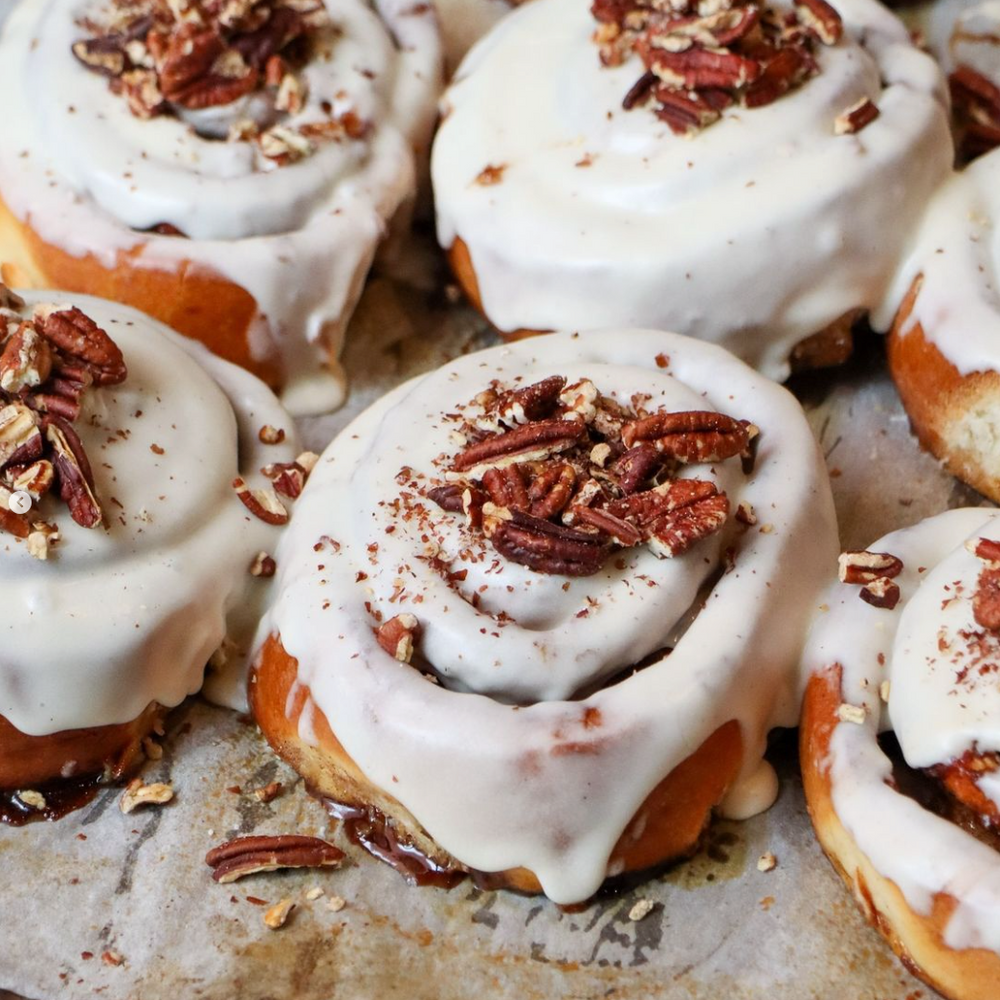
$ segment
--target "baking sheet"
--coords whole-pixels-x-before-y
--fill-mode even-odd
[[[177,796],[169,806],[120,814],[117,790],[107,790],[83,810],[58,822],[0,829],[0,998],[220,998],[317,1000],[531,998],[726,998],[730,1000],[917,1000],[934,994],[907,973],[863,920],[812,836],[795,763],[794,734],[778,734],[770,754],[781,775],[781,794],[773,810],[746,823],[715,823],[698,856],[626,891],[600,898],[578,912],[565,912],[545,900],[480,891],[466,881],[450,891],[409,887],[396,873],[345,842],[293,773],[273,756],[247,721],[193,698],[170,717],[163,759],[146,764],[145,781],[171,781]],[[880,342],[870,337],[845,370],[797,379],[795,386],[829,461],[845,547],[862,547],[880,534],[951,506],[983,502],[919,451],[884,369]],[[392,384],[494,340],[482,322],[443,292],[436,254],[410,260],[411,276],[423,290],[381,276],[371,281],[353,323],[345,362],[353,381],[349,405],[338,414],[301,422],[308,444],[320,451],[334,432]],[[213,883],[203,858],[208,849],[236,835],[289,832],[331,837],[349,852],[341,870],[263,873],[224,887]],[[298,903],[285,927],[273,932],[262,922],[266,906],[286,896]],[[277,779],[286,792],[266,805],[249,793]],[[635,923],[627,915],[640,898],[655,902],[652,913]],[[757,859],[766,851],[778,857],[774,871],[758,872]],[[338,913],[326,905],[333,894],[347,901]],[[121,957],[121,965],[105,964],[105,951]],[[306,899],[315,886],[325,895]]]

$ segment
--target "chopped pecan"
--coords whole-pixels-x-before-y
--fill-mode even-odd
[[[653,444],[642,443],[632,447],[621,456],[615,464],[613,471],[618,478],[618,485],[625,495],[636,492],[645,486],[657,471],[663,467],[664,457]]]
[[[135,778],[128,785],[120,798],[119,805],[120,811],[125,815],[142,805],[161,805],[170,802],[174,796],[173,788],[168,784],[160,783],[144,784],[140,778]]]
[[[842,582],[850,584],[867,584],[879,578],[891,579],[899,575],[904,566],[901,560],[889,553],[879,553],[867,551],[850,551],[840,554],[838,564],[839,578]]]
[[[575,520],[594,528],[610,538],[617,544],[623,547],[631,547],[639,544],[643,539],[642,533],[632,524],[613,514],[607,510],[593,507],[580,507],[574,509]]]
[[[465,490],[463,486],[456,484],[448,484],[428,490],[427,496],[442,509],[448,512],[458,513],[463,511],[463,504],[462,495]]]
[[[501,420],[510,425],[518,425],[544,419],[552,415],[559,401],[559,396],[566,383],[565,377],[553,376],[534,384],[505,393],[497,400],[497,412]]]
[[[499,507],[506,507],[527,510],[530,505],[528,493],[520,467],[516,465],[511,465],[501,468],[489,468],[482,476],[482,483],[492,502]]]
[[[825,45],[835,45],[843,35],[843,24],[840,14],[825,0],[794,0],[795,9],[798,16],[805,26],[814,32]]]
[[[404,613],[388,620],[376,629],[376,637],[380,646],[393,657],[403,663],[409,663],[412,657],[416,640],[418,636],[420,627],[417,618],[412,614]]]
[[[26,465],[8,466],[5,470],[5,477],[11,490],[27,492],[36,502],[51,489],[54,481],[54,468],[52,462],[46,459],[40,459]]]
[[[661,412],[626,424],[622,432],[623,442],[628,449],[641,442],[647,442],[665,455],[684,463],[716,462],[747,453],[751,438],[757,435],[757,429],[747,421],[739,421],[715,411],[688,411],[671,413]]]
[[[263,475],[271,481],[276,492],[280,495],[290,499],[295,499],[300,496],[309,473],[296,461],[288,463],[273,463],[266,466],[261,470]]]
[[[272,556],[265,552],[261,551],[255,557],[250,567],[250,574],[255,577],[262,578],[269,578],[274,576],[276,571],[276,562]]]
[[[277,526],[287,523],[289,519],[288,511],[281,502],[273,489],[251,489],[241,477],[236,477],[232,482],[232,486],[241,502],[255,516],[266,523]]]
[[[533,516],[548,520],[554,518],[562,512],[569,502],[575,488],[577,479],[576,471],[571,465],[559,462],[541,470],[531,482],[528,491],[528,499],[531,501],[529,511]]]
[[[52,366],[52,353],[47,342],[39,333],[30,322],[23,322],[15,333],[7,342],[0,357],[0,388],[11,393],[17,393],[24,389],[34,388],[48,379]]]
[[[854,134],[860,131],[879,117],[879,109],[869,98],[864,98],[849,107],[836,118],[834,124],[834,131],[836,135]]]
[[[314,837],[291,835],[277,836],[252,836],[233,839],[209,851],[206,856],[206,863],[212,870],[212,878],[219,883],[229,883],[248,875],[288,868],[338,867],[344,856],[343,851],[326,841]]]
[[[5,532],[19,538],[25,539],[29,536],[31,529],[29,522],[26,517],[11,510],[9,505],[11,494],[5,487],[0,486],[0,532]]]
[[[863,586],[859,592],[860,598],[870,605],[879,608],[891,610],[895,608],[900,598],[900,590],[897,584],[887,577],[879,577]]]
[[[35,460],[42,452],[42,439],[36,416],[28,406],[15,400],[0,408],[0,467],[10,464],[22,464]]]

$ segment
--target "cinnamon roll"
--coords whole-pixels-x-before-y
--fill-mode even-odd
[[[650,0],[595,0],[592,14],[581,0],[532,0],[499,23],[466,62],[444,98],[444,118],[431,156],[440,243],[448,250],[457,277],[473,301],[504,334],[621,324],[670,329],[720,343],[768,375],[783,380],[791,369],[838,363],[850,352],[852,322],[879,303],[925,200],[948,173],[952,158],[943,81],[934,61],[914,48],[902,23],[873,0],[844,0],[835,10],[822,0],[760,6],[735,0],[668,11]]]
[[[559,334],[472,354],[401,386],[366,411],[331,444],[316,467],[278,551],[278,595],[265,620],[250,683],[251,708],[267,739],[319,795],[334,801],[356,838],[416,878],[472,872],[484,885],[544,893],[561,904],[585,900],[609,877],[646,869],[692,852],[713,810],[741,818],[767,808],[777,791],[774,773],[762,759],[768,731],[797,719],[794,669],[826,565],[834,558],[836,531],[828,480],[811,433],[794,398],[714,345],[653,331],[620,330],[589,334]]]
[[[807,646],[805,661],[809,676],[801,729],[801,759],[807,802],[820,841],[864,913],[909,968],[952,1000],[993,1000],[1000,975],[1000,693],[996,681],[1000,650],[1000,525],[996,511],[969,508],[947,512],[881,538],[866,551],[841,555],[840,580],[830,591]]]
[[[13,12],[0,37],[0,80],[8,110],[5,142],[0,150],[0,257],[17,283],[96,294],[138,307],[282,389],[284,402],[296,413],[319,412],[337,405],[344,394],[338,361],[345,327],[377,248],[395,219],[403,223],[415,193],[418,160],[429,144],[441,71],[438,33],[432,7],[401,0],[338,0],[42,0],[26,0]]]
[[[0,821],[52,817],[85,786],[123,774],[141,759],[141,743],[166,710],[200,688],[210,658],[217,666],[213,692],[219,700],[238,698],[245,683],[239,679],[273,574],[273,551],[290,508],[258,470],[264,465],[287,497],[290,478],[303,477],[292,420],[260,381],[130,308],[82,296],[26,295],[27,303],[3,288],[0,298],[0,720]]]
[[[993,225],[1000,206],[996,188],[1000,177],[1000,151],[985,155],[951,178],[934,197],[925,214],[915,244],[900,269],[893,290],[886,301],[886,319],[897,309],[888,340],[889,367],[913,427],[922,444],[946,465],[950,472],[994,500],[1000,500],[1000,456],[996,447],[1000,424],[1000,305],[996,283],[999,257]]]

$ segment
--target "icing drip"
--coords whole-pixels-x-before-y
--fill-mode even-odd
[[[104,267],[113,267],[118,253],[131,252],[137,264],[172,271],[186,265],[220,274],[250,291],[260,310],[251,342],[256,357],[278,352],[286,364],[289,400],[299,412],[318,411],[340,402],[344,389],[335,374],[321,372],[321,339],[339,354],[342,331],[390,218],[415,195],[415,151],[428,140],[440,70],[436,28],[432,12],[411,9],[403,0],[380,0],[377,14],[364,0],[346,0],[329,6],[339,35],[299,73],[308,93],[302,110],[287,117],[287,126],[326,120],[325,101],[334,117],[350,112],[372,125],[364,139],[323,143],[310,155],[290,166],[262,169],[253,143],[208,139],[178,117],[136,118],[101,76],[87,70],[70,52],[79,35],[80,0],[46,0],[22,4],[7,22],[0,44],[0,83],[11,97],[7,139],[0,153],[0,189],[9,208],[44,238],[76,257],[95,253]],[[187,240],[141,232],[166,222],[191,238]]]
[[[444,100],[446,116],[435,142],[432,164],[440,241],[446,248],[460,237],[469,247],[487,315],[501,330],[579,328],[625,323],[672,329],[722,343],[770,376],[786,378],[791,347],[852,309],[876,306],[884,294],[910,227],[935,186],[946,176],[952,158],[942,79],[932,60],[911,46],[905,28],[877,2],[854,0],[839,4],[846,35],[838,45],[819,47],[819,75],[765,108],[728,110],[721,120],[691,140],[676,136],[651,113],[622,111],[622,99],[642,68],[633,58],[616,68],[600,67],[588,4],[577,0],[533,0],[508,16],[470,54]],[[835,120],[864,97],[876,104],[881,115],[856,135],[835,135]],[[496,183],[475,183],[488,166]]]
[[[218,683],[218,694],[240,708],[231,673],[242,668],[270,585],[248,573],[255,554],[275,548],[279,531],[250,516],[230,486],[236,475],[265,486],[257,470],[268,461],[289,461],[297,453],[294,426],[272,395],[258,380],[134,311],[81,295],[71,300],[108,332],[124,353],[130,376],[122,385],[90,388],[76,427],[91,462],[98,494],[104,503],[107,528],[86,529],[72,522],[56,496],[44,496],[37,509],[41,519],[58,521],[61,539],[45,563],[31,557],[25,544],[0,533],[0,633],[3,650],[0,672],[0,714],[30,736],[131,721],[154,700],[171,707],[201,687],[206,663],[226,638],[230,684]],[[288,429],[284,444],[265,447],[256,437],[265,423]],[[30,293],[28,303],[53,299]]]
[[[603,881],[614,844],[650,791],[724,722],[739,721],[745,750],[740,782],[759,793],[736,813],[767,807],[771,791],[759,765],[769,727],[794,723],[797,711],[791,666],[797,659],[812,597],[834,557],[835,529],[828,484],[811,434],[793,398],[713,346],[649,330],[587,335],[555,335],[468,356],[396,389],[359,417],[327,450],[311,477],[279,549],[279,596],[261,627],[260,640],[274,632],[298,663],[298,675],[351,757],[374,783],[390,790],[447,851],[481,873],[525,865],[537,874],[548,896],[560,903],[587,899]],[[586,376],[620,403],[642,391],[649,409],[718,409],[753,422],[762,431],[756,465],[746,477],[732,461],[694,467],[689,474],[724,482],[734,510],[743,502],[756,508],[761,522],[750,528],[736,521],[675,559],[657,559],[647,548],[623,550],[592,577],[575,578],[536,572],[488,553],[483,560],[469,554],[461,516],[440,514],[431,533],[396,515],[392,500],[440,455],[455,454],[454,422],[441,417],[475,396],[489,378],[528,385],[557,373],[572,383]],[[374,611],[383,619],[412,614],[421,625],[413,665],[399,663],[376,640]],[[466,575],[449,581],[435,562]],[[299,736],[312,738],[311,722],[304,720]],[[600,686],[625,667],[624,680]],[[727,573],[726,547],[735,561]]]
[[[806,676],[836,663],[843,667],[842,694],[845,703],[864,712],[860,722],[842,721],[831,739],[830,770],[833,803],[839,819],[878,870],[898,886],[915,910],[929,914],[935,894],[948,893],[957,904],[948,921],[945,940],[953,948],[985,947],[1000,951],[1000,857],[960,827],[928,811],[887,783],[893,768],[876,741],[878,731],[893,729],[910,767],[947,763],[976,744],[982,753],[1000,748],[1000,696],[995,679],[996,658],[990,650],[982,660],[976,651],[984,647],[971,636],[984,630],[972,620],[972,599],[983,563],[963,547],[967,539],[1000,538],[998,512],[981,509],[954,510],[885,536],[869,548],[899,556],[905,567],[896,579],[902,598],[892,611],[862,603],[857,585],[835,584],[825,601],[829,607],[816,621],[804,658]],[[980,781],[980,789],[990,795],[996,781]],[[879,695],[884,681],[889,681],[887,706]],[[993,663],[994,667],[981,674],[977,667]]]

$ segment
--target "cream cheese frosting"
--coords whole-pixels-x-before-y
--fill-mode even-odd
[[[872,551],[891,553],[903,561],[903,570],[895,579],[902,597],[894,610],[871,607],[859,600],[857,586],[837,584],[831,590],[810,637],[804,660],[806,675],[840,664],[844,702],[864,711],[864,722],[840,721],[831,739],[829,765],[833,805],[839,819],[879,872],[896,884],[915,911],[929,915],[935,895],[945,893],[955,897],[956,906],[948,921],[944,940],[953,948],[985,947],[1000,952],[1000,856],[956,825],[928,811],[890,786],[892,765],[875,740],[880,731],[894,730],[908,765],[918,768],[949,762],[975,745],[981,753],[1000,749],[1000,691],[996,682],[1000,645],[972,619],[972,601],[983,562],[964,546],[981,538],[1000,539],[998,511],[972,508],[950,511],[888,535],[869,546]],[[983,782],[979,788],[998,802],[996,784]],[[879,695],[889,681],[887,706]]]
[[[1000,371],[1000,295],[997,284],[1000,243],[995,221],[1000,209],[1000,151],[984,155],[953,176],[933,195],[913,244],[900,267],[880,314],[880,323],[886,327],[914,281],[920,277],[920,289],[902,333],[905,337],[919,322],[924,335],[964,376],[978,371]]]
[[[298,677],[350,756],[372,782],[391,791],[443,848],[472,868],[493,872],[524,865],[537,874],[547,895],[560,903],[588,898],[604,880],[613,847],[649,792],[726,721],[739,720],[744,744],[742,771],[727,800],[734,813],[745,816],[773,802],[775,782],[762,758],[768,729],[797,721],[795,670],[809,615],[835,551],[836,529],[829,487],[815,441],[794,398],[714,346],[653,331],[618,330],[597,334],[558,334],[467,356],[399,387],[364,413],[335,440],[316,467],[278,550],[278,596],[261,627],[259,642],[274,633],[298,664]],[[553,375],[587,379],[624,405],[635,392],[649,393],[649,408],[717,410],[754,422],[762,431],[756,465],[747,476],[723,462],[684,473],[712,479],[727,491],[732,508],[747,502],[760,517],[754,528],[735,523],[676,558],[660,560],[644,549],[623,550],[593,577],[577,578],[533,572],[500,557],[471,555],[463,519],[444,514],[429,533],[408,524],[398,500],[434,471],[434,458],[454,452],[454,425],[444,414],[477,395],[491,379],[528,384]],[[378,646],[373,623],[405,612],[418,617],[420,666],[400,663]],[[653,664],[605,687],[602,683],[650,654]],[[315,743],[314,718],[308,710],[300,718],[300,737]],[[581,722],[593,708],[602,722],[595,728]],[[586,745],[585,752],[565,752],[565,744]]]
[[[94,254],[109,269],[123,250],[148,268],[174,270],[184,263],[225,277],[248,290],[259,306],[251,343],[256,357],[281,356],[287,373],[286,401],[296,412],[318,412],[339,404],[344,394],[340,375],[324,369],[326,344],[337,355],[346,323],[376,249],[394,215],[416,195],[416,158],[428,143],[440,77],[440,46],[432,8],[400,0],[344,0],[328,5],[338,33],[332,44],[302,71],[308,94],[302,109],[288,118],[288,127],[325,120],[324,101],[337,116],[350,111],[372,126],[364,139],[324,143],[305,159],[285,167],[262,163],[251,142],[221,142],[205,135],[205,114],[138,119],[129,112],[126,102],[72,56],[71,45],[82,36],[78,18],[101,7],[81,0],[27,0],[12,13],[0,39],[0,83],[8,97],[7,139],[0,150],[0,191],[11,210],[49,242],[78,257]],[[139,231],[167,222],[192,238],[183,240]]]
[[[845,0],[837,5],[845,24],[844,40],[818,52],[819,75],[765,108],[728,110],[720,121],[690,139],[676,136],[647,109],[622,110],[622,99],[643,69],[634,56],[618,68],[603,68],[591,36],[596,26],[585,0],[533,0],[504,19],[467,57],[443,101],[444,121],[435,141],[432,164],[440,243],[447,248],[460,237],[469,247],[486,314],[502,331],[645,324],[717,341],[770,376],[784,379],[792,346],[853,309],[875,307],[884,296],[899,254],[929,195],[948,173],[952,157],[942,76],[931,58],[913,48],[903,24],[874,0]],[[865,96],[878,106],[879,118],[855,135],[835,135],[834,119]],[[486,167],[495,167],[492,184],[476,183]]]
[[[72,296],[72,302],[105,329],[122,350],[130,373],[123,384],[89,389],[76,427],[92,466],[97,494],[105,510],[105,526],[87,530],[74,522],[57,498],[45,495],[34,510],[39,518],[57,523],[61,538],[45,562],[31,557],[24,542],[0,533],[0,714],[29,736],[121,723],[137,718],[152,701],[172,707],[200,688],[207,662],[223,644],[228,662],[224,675],[213,680],[216,697],[237,707],[245,704],[239,679],[271,582],[251,576],[249,568],[258,551],[274,551],[280,530],[251,515],[231,486],[238,475],[254,487],[267,486],[258,469],[267,463],[293,460],[298,439],[291,419],[260,381],[136,311],[86,296]],[[263,445],[257,436],[264,425],[286,430],[282,444]],[[30,293],[27,303],[66,301],[62,293]]]

